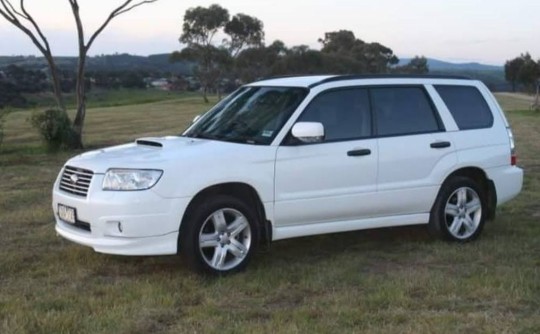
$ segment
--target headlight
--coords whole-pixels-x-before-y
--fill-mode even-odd
[[[124,169],[109,169],[105,175],[102,186],[102,190],[127,191],[144,190],[152,188],[159,180],[163,173],[161,170],[146,170]]]

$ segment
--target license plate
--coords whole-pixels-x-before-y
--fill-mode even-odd
[[[58,204],[58,215],[60,219],[66,222],[71,224],[75,224],[76,222],[76,209],[71,207],[66,206],[61,204]]]

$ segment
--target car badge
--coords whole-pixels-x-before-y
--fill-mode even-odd
[[[75,174],[72,174],[70,177],[71,182],[74,184],[75,184],[79,181],[79,177]]]

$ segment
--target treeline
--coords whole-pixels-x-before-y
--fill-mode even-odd
[[[39,70],[29,69],[25,67],[16,65],[10,65],[0,70],[0,108],[4,108],[8,106],[19,108],[32,106],[25,96],[38,93],[49,92],[51,88],[49,77],[49,73],[47,69]],[[88,91],[95,89],[144,89],[151,85],[153,78],[160,78],[165,77],[173,83],[181,80],[181,76],[169,72],[147,71],[135,68],[128,70],[98,70],[88,71],[85,76],[85,84]],[[70,93],[74,92],[76,84],[76,74],[73,70],[63,69],[59,71],[61,89],[63,93]]]
[[[395,66],[400,61],[390,48],[376,42],[369,43],[357,38],[352,31],[342,30],[326,33],[319,41],[322,46],[321,50],[315,50],[303,45],[287,48],[283,42],[278,40],[266,46],[264,39],[264,23],[257,18],[244,14],[237,14],[231,17],[228,10],[215,4],[208,7],[197,7],[188,9],[185,13],[182,33],[179,40],[185,47],[171,56],[171,61],[192,61],[196,63],[194,74],[201,85],[205,98],[208,91],[214,90],[221,91],[223,83],[229,83],[233,81],[248,82],[265,77],[283,75],[316,74],[386,73],[390,72],[425,73],[429,71],[426,57],[416,57],[406,66]],[[221,41],[217,40],[222,36],[226,36]]]
[[[506,80],[512,84],[512,88],[514,92],[520,86],[529,92],[538,92],[540,84],[540,58],[536,62],[528,52],[506,62],[504,67]]]

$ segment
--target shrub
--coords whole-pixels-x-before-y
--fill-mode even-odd
[[[71,122],[66,112],[62,110],[54,109],[48,109],[41,113],[34,113],[31,118],[30,121],[33,127],[36,128],[50,151],[54,151],[71,147],[73,147],[73,144],[75,136],[74,132],[71,127]]]

